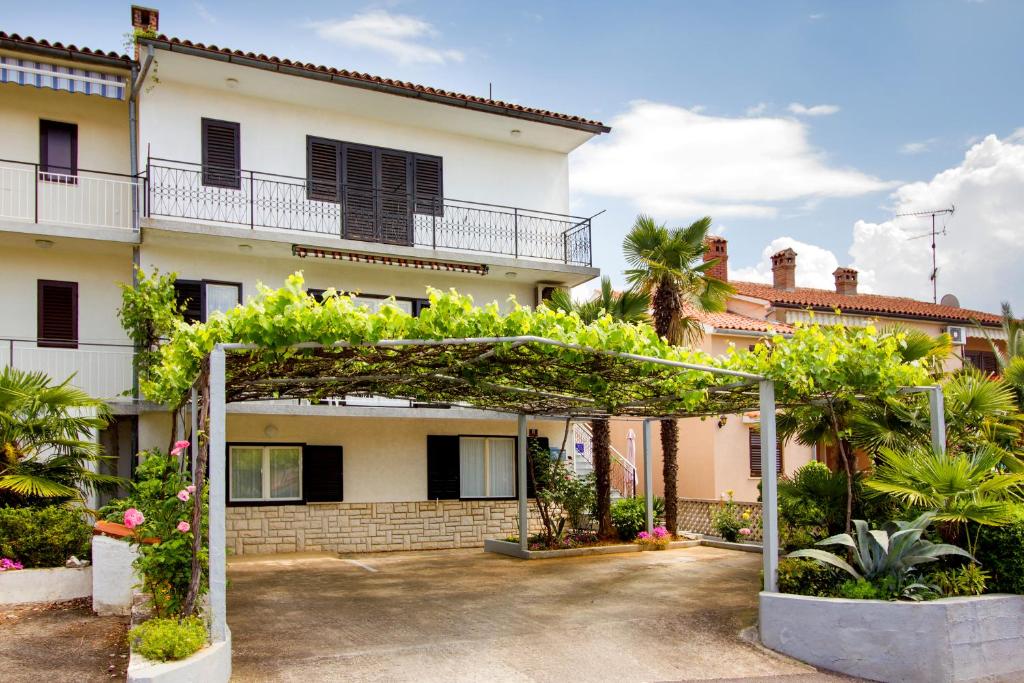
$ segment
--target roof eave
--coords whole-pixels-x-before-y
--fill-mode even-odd
[[[973,319],[961,319],[927,315],[890,312],[861,309],[853,309],[840,306],[832,306],[805,304],[798,304],[774,300],[773,305],[778,308],[793,310],[810,310],[818,312],[834,312],[837,308],[845,314],[873,316],[878,317],[903,319],[957,325],[979,325],[983,327],[997,328],[1001,326],[1000,322],[986,321],[977,321]]]
[[[4,49],[71,61],[119,69],[130,70],[136,62],[127,56],[115,57],[73,49],[15,39],[10,37],[0,37],[0,49]]]
[[[364,80],[272,62],[185,45],[156,38],[139,37],[138,42],[143,45],[151,45],[155,48],[188,55],[295,76],[339,84],[457,107],[588,132],[594,135],[611,132],[611,127],[587,122],[570,120],[517,110],[483,102],[475,102],[432,93],[426,93],[395,85],[369,82]]]

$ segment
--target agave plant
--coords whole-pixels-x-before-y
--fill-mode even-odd
[[[848,573],[856,580],[891,584],[897,593],[911,597],[915,586],[926,587],[912,582],[917,565],[935,561],[941,556],[958,555],[976,561],[970,553],[952,544],[937,544],[921,538],[935,516],[935,512],[926,512],[911,522],[895,521],[886,524],[884,528],[871,530],[865,520],[854,520],[855,534],[842,533],[818,542],[818,546],[839,545],[849,548],[854,566],[838,555],[816,548],[808,548],[791,552],[785,557],[794,558],[808,558],[823,564],[838,568]]]

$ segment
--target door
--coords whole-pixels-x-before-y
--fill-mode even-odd
[[[412,245],[411,196],[411,157],[406,153],[352,144],[343,144],[340,151],[342,172],[344,237],[350,239],[404,245]]]

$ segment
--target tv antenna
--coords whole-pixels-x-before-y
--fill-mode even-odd
[[[919,239],[931,236],[932,265],[932,269],[930,277],[933,289],[933,303],[938,303],[937,290],[937,248],[936,239],[938,235],[946,235],[946,227],[944,223],[940,232],[936,227],[936,215],[947,215],[952,216],[955,212],[955,205],[951,205],[950,208],[915,212],[900,213],[895,216],[900,217],[931,216],[931,231],[909,237],[908,239]]]

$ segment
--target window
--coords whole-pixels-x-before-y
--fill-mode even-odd
[[[443,216],[443,167],[441,157],[307,136],[307,197],[313,200],[343,202],[344,238],[398,244],[412,244],[412,213]]]
[[[218,311],[223,312],[228,310],[241,303],[243,286],[239,283],[189,280],[176,280],[174,286],[177,303],[183,307],[182,312],[185,322],[204,322],[209,319],[211,314]]]
[[[77,161],[77,124],[40,120],[40,177],[45,180],[60,182],[75,182],[78,170]]]
[[[294,445],[234,445],[229,448],[229,485],[230,501],[235,502],[302,501],[302,447]]]
[[[761,434],[759,429],[752,428],[748,430],[749,434],[749,451],[750,473],[750,477],[762,477],[762,469]],[[781,475],[783,471],[783,445],[780,437],[777,443],[777,450],[776,473]]]
[[[44,347],[78,348],[78,284],[74,282],[37,280],[37,346]]]
[[[965,363],[971,365],[985,373],[994,374],[998,372],[998,365],[996,357],[992,351],[978,350],[965,350],[963,353],[963,359]]]
[[[395,297],[389,302],[411,315],[417,316],[430,305],[429,299],[421,299],[405,297]],[[372,313],[380,310],[381,306],[392,298],[381,295],[367,294],[351,295],[353,302],[357,305],[367,305]],[[323,303],[326,289],[307,288],[307,293],[318,301]]]
[[[240,154],[240,128],[239,123],[203,118],[201,122],[202,138],[202,164],[203,168],[202,181],[204,186],[219,187],[231,189],[241,189]]]
[[[515,462],[515,440],[507,437],[460,437],[459,445],[460,465],[460,498],[509,498],[515,496],[516,467]]]

